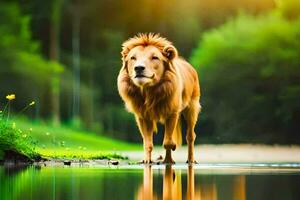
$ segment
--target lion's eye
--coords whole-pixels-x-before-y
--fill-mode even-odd
[[[135,56],[131,56],[130,59],[132,60],[136,60],[136,57]]]
[[[152,60],[157,60],[160,59],[156,56],[152,56]]]

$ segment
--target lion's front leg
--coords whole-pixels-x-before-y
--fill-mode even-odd
[[[143,163],[152,163],[152,159],[151,156],[153,148],[153,139],[154,123],[153,121],[144,119],[137,117],[137,121],[139,129],[143,138],[144,152],[144,158]]]
[[[172,160],[171,151],[172,149],[173,151],[176,149],[176,145],[172,137],[176,126],[177,126],[178,121],[179,117],[179,114],[173,114],[166,120],[165,125],[165,131],[163,145],[166,150],[166,155],[164,161],[164,163],[168,163],[171,164],[175,163],[173,159]]]

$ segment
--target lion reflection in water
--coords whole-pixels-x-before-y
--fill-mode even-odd
[[[219,197],[223,196],[220,192],[218,193],[216,181],[214,179],[212,182],[199,184],[195,184],[194,171],[193,166],[188,166],[187,173],[187,177],[186,184],[182,181],[181,174],[181,170],[174,170],[171,165],[166,165],[164,172],[163,179],[163,191],[162,195],[158,195],[154,190],[153,185],[153,170],[151,165],[146,165],[144,168],[143,182],[141,184],[137,192],[136,197],[139,200],[157,200],[161,199],[166,200],[184,200],[182,199],[191,200],[217,200],[219,195]],[[245,177],[243,174],[238,176],[234,176],[231,183],[232,193],[228,195],[230,195],[232,199],[237,200],[246,200]],[[184,185],[187,188],[183,188]]]

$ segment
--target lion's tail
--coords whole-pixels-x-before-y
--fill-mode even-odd
[[[181,118],[180,116],[177,123],[177,127],[176,125],[173,135],[173,139],[175,142],[177,147],[180,147],[182,144],[182,133],[181,122]]]

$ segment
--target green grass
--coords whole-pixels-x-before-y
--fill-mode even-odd
[[[77,130],[64,125],[56,127],[43,122],[35,122],[19,118],[18,119],[14,119],[6,125],[8,127],[0,127],[2,139],[7,140],[13,135],[16,135],[18,139],[10,142],[12,146],[16,145],[17,149],[26,149],[21,151],[28,155],[29,152],[35,152],[46,158],[53,158],[62,159],[66,158],[83,159],[92,159],[96,158],[100,159],[109,158],[114,158],[121,159],[125,157],[116,153],[116,151],[129,150],[137,150],[142,148],[140,145],[128,143],[123,141],[116,140],[87,131]],[[13,122],[16,125],[13,127]],[[1,150],[0,152],[0,159],[1,157]]]
[[[32,122],[23,119],[13,120],[16,124],[17,129],[20,129],[37,141],[36,151],[44,157],[59,158],[82,158],[86,159],[95,158],[107,158],[105,157],[122,158],[117,154],[113,152],[119,151],[126,150],[137,150],[142,148],[140,145],[128,143],[123,141],[116,140],[90,132],[79,130],[73,129],[69,127],[64,125],[57,127],[52,126],[48,124],[40,122]]]

